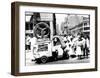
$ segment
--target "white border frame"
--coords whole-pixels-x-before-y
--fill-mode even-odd
[[[20,73],[29,72],[37,72],[48,71],[63,70],[69,70],[84,69],[88,69],[95,68],[95,44],[94,46],[95,42],[95,10],[89,9],[90,10],[86,9],[80,9],[64,8],[60,8],[52,7],[54,8],[50,7],[46,7],[32,6],[34,7],[30,6],[22,6],[22,4],[19,8],[19,33],[20,31],[19,38],[20,38],[19,41],[19,71]],[[36,12],[45,12],[60,13],[69,13],[84,14],[90,14],[90,51],[91,49],[90,54],[90,63],[85,63],[79,64],[81,63],[77,64],[63,64],[63,67],[62,64],[44,65],[39,65],[29,66],[25,66],[25,55],[24,57],[25,53],[25,11]]]

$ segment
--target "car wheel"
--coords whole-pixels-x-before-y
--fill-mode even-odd
[[[42,64],[43,63],[46,63],[48,59],[46,56],[42,56],[41,59]]]

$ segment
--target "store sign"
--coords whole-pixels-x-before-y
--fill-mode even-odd
[[[40,13],[40,17],[41,21],[52,21],[53,19],[53,14],[45,13]]]

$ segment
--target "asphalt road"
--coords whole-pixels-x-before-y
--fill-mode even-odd
[[[30,66],[37,65],[44,65],[57,64],[69,64],[82,63],[89,63],[90,59],[89,61],[89,57],[88,59],[84,58],[86,59],[77,59],[77,57],[75,58],[73,58],[61,60],[62,59],[54,61],[50,61],[44,64],[40,63],[42,64],[38,64],[34,61],[31,61],[31,59],[26,59],[26,65]]]
[[[46,63],[48,64],[66,64],[79,63],[89,63],[89,59],[82,59],[80,60],[76,58],[72,59],[70,59],[66,60],[68,59],[64,60],[59,60],[51,62]]]
[[[88,59],[90,58],[86,59],[88,58],[82,59],[79,60],[76,56],[75,58],[63,59],[59,59],[56,61],[52,60],[51,62],[51,60],[48,62],[44,64],[37,64],[34,60],[33,62],[31,57],[33,57],[31,53],[32,52],[26,52],[26,60],[25,58],[26,62],[26,64],[25,62],[26,66],[40,65],[44,65],[57,64],[69,64],[82,63],[89,63],[90,60]]]

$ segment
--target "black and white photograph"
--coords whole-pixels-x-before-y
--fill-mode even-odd
[[[25,15],[25,64],[26,66],[41,65],[61,64],[70,64],[85,63],[89,63],[90,61],[90,26],[90,15],[88,14],[83,14],[65,13],[57,13],[39,12],[27,12],[26,10]]]
[[[12,6],[12,54],[12,73],[14,70],[14,74],[17,75],[45,74],[62,73],[72,72],[91,71],[96,71],[97,69],[97,7],[89,6],[81,6],[67,5],[49,4],[33,3],[15,2]],[[16,17],[13,16],[16,15]]]

